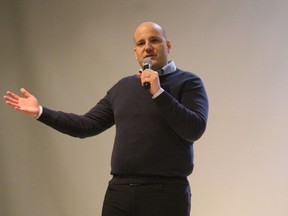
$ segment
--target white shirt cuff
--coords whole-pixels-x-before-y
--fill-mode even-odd
[[[35,117],[35,119],[37,119],[42,115],[43,111],[43,107],[41,106],[39,106],[39,112],[38,116]]]
[[[158,97],[158,96],[164,92],[164,89],[160,88],[152,97],[152,99],[154,99]]]

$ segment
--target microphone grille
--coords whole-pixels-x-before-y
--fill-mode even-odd
[[[143,61],[143,65],[150,64],[148,65],[152,65],[152,61],[151,58],[147,57],[148,58],[144,58]]]

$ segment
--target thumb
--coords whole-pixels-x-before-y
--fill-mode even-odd
[[[20,92],[27,98],[32,96],[26,89],[22,88],[21,87]]]

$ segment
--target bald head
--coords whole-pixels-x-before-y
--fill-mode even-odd
[[[136,29],[134,33],[134,53],[138,62],[141,67],[144,59],[148,57],[152,60],[152,69],[157,70],[161,68],[168,63],[168,54],[171,48],[171,42],[166,38],[166,34],[163,28],[159,25],[153,22],[144,22],[139,25]]]
[[[163,38],[167,39],[166,36],[165,30],[158,24],[153,22],[144,22],[140,24],[136,29],[134,33],[134,43],[135,41],[135,36],[138,32],[150,30],[155,30],[159,32],[162,36]]]

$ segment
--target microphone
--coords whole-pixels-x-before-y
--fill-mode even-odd
[[[143,70],[150,69],[151,69],[152,65],[152,61],[151,58],[147,58],[149,57],[145,58],[144,57],[143,64]],[[150,83],[148,82],[144,82],[144,88],[146,89],[150,89]]]

